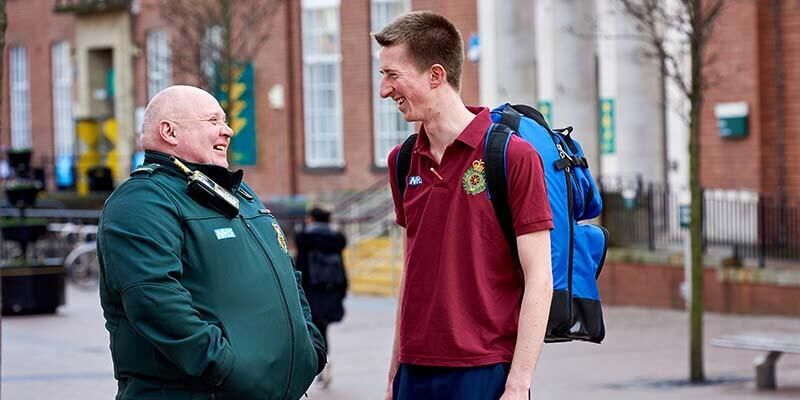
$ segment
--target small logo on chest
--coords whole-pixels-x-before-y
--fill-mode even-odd
[[[288,254],[288,248],[286,238],[277,222],[273,222],[272,225],[274,229],[280,246],[283,251]]]
[[[220,240],[233,238],[237,238],[234,232],[231,228],[221,228],[213,230],[217,239]]]
[[[408,180],[408,185],[411,186],[417,186],[422,184],[423,182],[421,176],[410,176]]]
[[[486,190],[485,169],[485,162],[482,160],[474,160],[471,167],[466,170],[462,178],[462,186],[466,194],[476,195]]]

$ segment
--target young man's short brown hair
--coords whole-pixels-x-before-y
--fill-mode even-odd
[[[461,71],[464,60],[464,52],[461,34],[454,24],[445,17],[430,11],[417,11],[401,15],[378,32],[373,35],[378,44],[384,47],[403,44],[407,46],[408,51],[419,71],[423,71],[435,64],[441,64],[447,72],[448,83],[456,90],[460,90]]]

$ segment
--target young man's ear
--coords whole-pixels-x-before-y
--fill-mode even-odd
[[[446,82],[446,78],[447,72],[441,64],[435,64],[430,69],[431,73],[430,75],[429,82],[431,89],[437,88]]]
[[[177,144],[177,139],[174,127],[171,122],[164,120],[160,120],[158,129],[159,135],[162,139],[164,141],[170,144],[175,145]]]

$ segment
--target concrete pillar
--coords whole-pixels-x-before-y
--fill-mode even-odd
[[[666,109],[667,127],[668,182],[671,188],[688,190],[689,182],[689,126],[690,104],[684,93],[679,88],[672,79],[667,78],[665,84],[667,105]],[[674,30],[667,30],[668,45],[666,50],[674,54],[688,54],[688,45],[683,42],[686,36]],[[682,61],[683,75],[687,80],[686,85],[690,84],[690,75],[691,61],[688,56]],[[667,0],[666,3],[670,10],[676,10],[682,6],[678,0]]]
[[[493,107],[504,102],[534,105],[536,100],[535,93],[536,80],[535,71],[535,47],[534,0],[510,0],[504,1],[478,0],[480,45],[480,85],[481,103]]]
[[[603,176],[612,180],[622,178],[624,182],[635,182],[639,178],[646,183],[664,183],[666,154],[664,149],[663,118],[659,62],[656,58],[645,54],[650,48],[647,42],[634,37],[642,35],[636,30],[637,22],[625,13],[617,0],[597,0],[598,30],[600,114],[600,146],[602,161]]]
[[[552,127],[563,127],[571,124],[575,129],[573,136],[580,141],[592,169],[593,175],[597,175],[601,173],[598,143],[598,116],[595,23],[595,8],[593,0],[536,0],[535,13],[538,107],[548,117]]]

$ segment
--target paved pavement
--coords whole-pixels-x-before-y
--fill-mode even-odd
[[[687,320],[684,312],[634,308],[606,308],[607,338],[602,345],[579,343],[545,345],[534,379],[534,399],[590,399],[594,400],[661,399],[800,399],[800,355],[786,355],[778,361],[778,390],[770,393],[756,392],[753,381],[753,360],[759,352],[705,347],[706,376],[720,383],[698,386],[682,385],[687,375]],[[2,384],[0,398],[7,400],[45,399],[82,400],[113,399],[115,387],[105,331],[96,294],[69,290],[67,304],[55,316],[2,317]],[[348,313],[344,322],[330,328],[334,382],[327,390],[311,387],[310,399],[346,400],[382,399],[393,331],[394,301],[386,298],[353,297],[348,300]],[[706,342],[724,333],[765,330],[800,333],[800,318],[739,316],[706,314]]]

